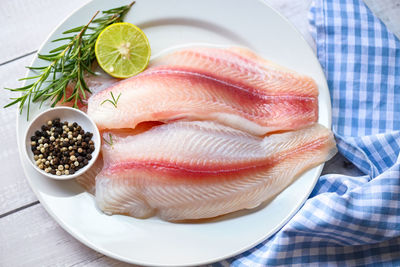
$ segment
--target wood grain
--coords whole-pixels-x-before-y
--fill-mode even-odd
[[[0,132],[0,145],[2,149],[0,151],[1,172],[0,187],[0,215],[7,212],[36,201],[37,199],[28,185],[27,181],[23,173],[17,148],[16,125],[17,107],[11,107],[6,109],[2,109],[0,115],[0,125],[2,125]],[[14,88],[21,85],[17,80],[25,75],[26,69],[23,67],[30,64],[34,56],[30,55],[5,65],[0,66],[0,81],[2,81],[2,86],[7,87]],[[16,97],[11,92],[2,89],[0,100],[1,107],[10,102],[9,97]]]
[[[41,205],[36,205],[29,208],[0,219],[0,240],[5,242],[1,242],[0,249],[0,266],[102,266],[107,266],[111,265],[116,266],[129,266],[107,258],[101,254],[94,251],[82,244],[76,241],[72,236],[67,233],[53,220],[50,217]]]
[[[70,13],[90,1],[87,0],[70,0],[66,1],[42,0],[2,0],[0,3],[0,30],[1,34],[0,51],[0,63],[8,61],[38,49],[41,44],[56,26],[67,17]]]
[[[37,199],[29,187],[22,171],[18,153],[16,147],[16,108],[10,108],[1,110],[0,117],[0,144],[2,148],[0,152],[0,166],[2,170],[0,177],[0,266],[130,266],[124,263],[114,260],[92,250],[76,240],[62,229],[47,213],[40,204],[37,204]],[[0,49],[0,76],[1,86],[14,87],[18,85],[17,79],[24,76],[25,72],[24,66],[29,64],[33,58],[32,52],[37,50],[39,46],[51,31],[70,13],[89,1],[70,0],[66,1],[56,0],[0,0],[0,30],[1,34]],[[307,15],[311,0],[298,1],[286,0],[264,0],[289,19],[293,25],[297,27],[309,44],[313,47],[314,43],[309,33]],[[373,9],[391,29],[399,35],[400,29],[399,13],[400,7],[400,0],[364,0]],[[341,170],[343,163],[343,159],[336,157],[328,166],[325,171]],[[6,104],[11,94],[3,90],[0,99],[0,106]]]

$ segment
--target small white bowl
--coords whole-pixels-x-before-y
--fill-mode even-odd
[[[83,112],[77,109],[68,107],[57,107],[46,110],[35,117],[29,125],[25,135],[25,154],[28,160],[37,171],[43,175],[50,178],[58,180],[65,180],[74,178],[81,175],[89,169],[94,163],[99,155],[101,143],[100,134],[98,129],[93,120],[90,118]],[[85,132],[89,132],[93,133],[92,141],[94,142],[95,149],[92,153],[92,158],[87,165],[77,171],[71,175],[62,175],[58,176],[50,173],[47,173],[36,166],[33,153],[31,150],[31,136],[33,136],[37,130],[41,130],[41,126],[45,124],[50,120],[54,119],[59,117],[61,122],[67,121],[72,123],[75,122],[82,127]]]

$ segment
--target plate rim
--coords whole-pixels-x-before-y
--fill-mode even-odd
[[[29,178],[29,173],[23,163],[23,155],[20,153],[22,148],[19,137],[20,133],[20,120],[21,114],[17,108],[16,124],[17,144],[20,161],[26,179],[31,189],[48,214],[69,234],[76,240],[92,249],[109,257],[126,263],[143,265],[144,266],[153,266],[155,265],[148,262],[143,262],[139,260],[134,260],[111,252],[83,238],[62,220],[49,208],[47,203],[43,200],[41,195],[34,186],[31,178]],[[325,163],[323,163],[314,168],[316,173],[311,186],[302,199],[298,201],[297,206],[293,209],[292,213],[288,214],[280,223],[261,237],[253,242],[252,246],[248,246],[227,255],[212,258],[206,261],[193,262],[189,264],[164,264],[160,266],[195,266],[214,263],[236,256],[255,247],[272,236],[288,223],[288,221],[294,217],[309,197],[319,179]],[[323,78],[324,86],[329,90],[326,79],[325,74],[316,54],[299,30],[294,26],[292,22],[264,0],[251,0],[259,2],[266,6],[282,19],[301,39],[306,45],[307,49],[311,51],[317,59]],[[90,1],[76,8],[57,25],[52,30],[41,44],[38,50],[41,51],[45,45],[49,42],[52,35],[71,17],[80,10],[96,1],[97,0],[90,0]],[[331,97],[328,93],[326,110],[327,112],[327,128],[331,129],[332,125],[332,118]],[[37,59],[38,51],[36,53],[29,66],[32,66]],[[23,77],[28,77],[30,70],[28,69]],[[26,85],[26,79],[23,85]]]

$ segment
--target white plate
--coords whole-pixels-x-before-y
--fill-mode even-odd
[[[251,248],[272,235],[288,221],[306,200],[318,179],[322,166],[310,170],[268,204],[251,211],[242,211],[203,223],[170,223],[154,218],[142,220],[124,216],[106,216],[96,208],[93,197],[73,181],[54,181],[42,176],[35,171],[25,158],[21,157],[24,170],[30,184],[40,201],[53,218],[69,233],[86,245],[106,255],[126,262],[147,265],[197,265],[217,261],[237,254]],[[302,73],[309,75],[316,80],[320,91],[319,102],[320,108],[319,122],[330,128],[330,99],[324,75],[314,54],[300,34],[280,15],[261,1],[251,0],[138,0],[125,20],[140,26],[148,36],[154,55],[165,49],[189,43],[205,43],[221,45],[235,44],[249,47],[264,57]],[[117,1],[99,0],[91,2],[78,10],[59,26],[49,38],[50,40],[60,37],[62,31],[86,23],[97,10],[104,10],[127,3],[127,1]],[[22,155],[24,133],[27,126],[26,113],[18,117],[18,124],[17,128],[20,154]],[[53,45],[47,40],[39,51],[47,52]],[[35,105],[31,112],[31,119],[38,112]],[[34,60],[33,65],[40,65],[39,60]]]

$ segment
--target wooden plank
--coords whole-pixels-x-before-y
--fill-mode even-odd
[[[128,265],[102,255],[81,244],[63,230],[45,211],[41,205],[37,204],[4,217],[0,219],[0,240],[5,241],[0,243],[0,266],[128,266]],[[3,35],[2,40],[8,40],[0,43],[0,63],[38,49],[39,45],[57,24],[68,14],[84,2],[76,0],[63,1],[39,0],[10,0],[8,1],[0,1],[0,18],[7,21],[0,24],[0,29]],[[2,171],[0,182],[0,214],[23,207],[28,204],[36,201],[36,197],[32,193],[21,170],[16,146],[15,127],[15,107],[4,111],[0,115],[0,121],[2,127],[0,142],[3,149],[0,153],[0,164]],[[302,1],[265,0],[273,7],[289,18],[292,23],[297,26],[307,41],[313,43],[308,31],[307,13],[310,0]],[[33,56],[27,56],[0,67],[0,78],[3,86],[17,87],[16,79],[23,76],[25,72],[23,66],[29,64]],[[8,102],[9,93],[2,92],[0,99],[1,106]],[[381,8],[382,12],[391,12],[398,15],[399,5],[397,9],[387,9]],[[376,0],[365,0],[369,2],[381,3]],[[392,2],[392,0],[385,0],[385,2]],[[400,0],[393,0],[396,4]],[[332,170],[336,170],[333,165]],[[400,27],[400,23],[396,24]]]
[[[2,125],[0,144],[1,147],[0,154],[1,177],[0,182],[0,215],[11,210],[15,209],[33,202],[37,200],[30,188],[23,173],[17,148],[16,126],[17,106],[3,109],[0,114],[0,125]],[[5,65],[0,66],[0,79],[2,82],[2,86],[7,87],[14,88],[22,85],[17,80],[25,75],[26,70],[23,66],[29,65],[35,55],[31,55],[12,62]],[[9,97],[15,97],[16,94],[1,88],[0,108],[9,103]]]
[[[106,257],[101,254],[96,252],[77,241],[60,227],[47,213],[40,204],[29,208],[0,219],[0,259],[0,266],[8,267],[25,266],[130,266],[120,262]]]
[[[55,0],[2,0],[0,3],[0,30],[1,34],[0,51],[0,63],[2,63],[25,54],[29,53],[38,49],[40,45],[56,26],[68,16],[72,12],[90,0],[67,0],[69,1]]]

